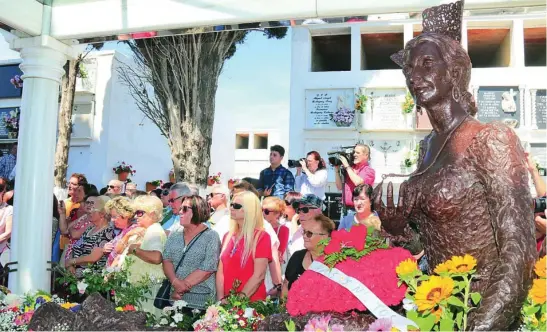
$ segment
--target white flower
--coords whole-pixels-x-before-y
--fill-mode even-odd
[[[116,266],[110,266],[106,268],[106,272],[109,273],[120,272],[120,267]]]
[[[80,281],[77,283],[77,287],[80,294],[84,294],[87,287],[88,287],[88,283],[87,285],[84,281]]]
[[[240,326],[244,326],[245,325],[245,321],[241,319],[238,321],[238,322]]]
[[[181,322],[183,319],[183,315],[184,314],[178,313],[173,316],[173,319],[176,324],[177,323]]]
[[[193,309],[192,312],[194,314],[199,314],[200,312],[200,310],[198,309]]]
[[[254,311],[254,309],[252,308],[246,308],[244,313],[243,317],[248,318],[249,318],[253,317]]]
[[[176,325],[173,321],[170,325],[170,327],[176,327]]]
[[[171,306],[167,306],[163,308],[163,312],[166,313],[167,313],[174,310],[174,307]]]
[[[11,294],[6,295],[4,299],[4,303],[9,307],[18,306],[22,303],[22,299],[17,295],[13,294],[9,293]]]
[[[234,313],[233,318],[238,319],[241,317],[237,314],[235,314]]]
[[[174,302],[174,307],[178,309],[182,309],[182,308],[187,306],[187,302],[183,300],[178,300]]]
[[[417,306],[416,305],[412,300],[406,298],[404,299],[403,300],[403,308],[407,311],[417,310]]]
[[[166,318],[162,318],[160,321],[160,325],[168,325],[168,320]]]

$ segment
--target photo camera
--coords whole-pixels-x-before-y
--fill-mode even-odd
[[[341,150],[328,152],[328,160],[330,165],[334,167],[343,165],[339,158],[341,156],[345,157],[347,160],[350,166],[353,166],[354,162],[354,146],[349,146],[351,147],[342,147]]]
[[[306,158],[301,158],[297,160],[288,160],[288,167],[290,168],[294,168],[301,167],[301,165],[300,161],[306,161]]]
[[[547,208],[546,199],[545,195],[544,197],[538,197],[533,199],[533,203],[534,213],[544,213],[544,212]]]

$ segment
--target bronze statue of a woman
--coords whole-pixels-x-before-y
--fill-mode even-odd
[[[506,126],[498,123],[483,124],[473,117],[477,111],[472,95],[468,91],[471,69],[470,58],[460,43],[463,2],[429,8],[423,14],[423,33],[407,43],[404,50],[393,56],[393,60],[402,66],[408,88],[418,107],[426,111],[433,127],[432,131],[421,143],[417,170],[401,185],[398,206],[393,205],[393,184],[388,184],[387,205],[381,203],[382,183],[375,190],[375,203],[385,231],[398,236],[408,230],[408,222],[416,224],[431,269],[454,255],[471,254],[478,260],[477,280],[472,287],[483,296],[478,309],[470,314],[470,330],[507,330],[516,319],[531,283],[533,265],[536,257],[533,218],[524,151],[515,132]]]

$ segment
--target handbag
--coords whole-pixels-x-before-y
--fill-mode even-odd
[[[162,283],[162,284],[154,300],[154,307],[159,308],[157,309],[162,309],[170,305],[171,289],[172,286],[170,281],[166,278]],[[196,236],[192,240],[185,248],[183,252],[182,256],[175,269],[175,276],[178,269],[183,261],[186,254],[191,247],[203,233],[210,229],[206,227],[206,229],[202,231]]]

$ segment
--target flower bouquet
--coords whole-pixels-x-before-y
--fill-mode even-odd
[[[187,331],[192,330],[192,324],[199,318],[198,313],[199,315],[200,311],[196,309],[192,310],[192,315],[187,314],[183,310],[187,307],[187,303],[182,300],[178,300],[173,303],[173,306],[168,306],[164,308],[161,315],[157,320],[155,327],[164,327],[177,328],[183,331]]]
[[[544,331],[547,329],[546,324],[546,296],[547,291],[546,286],[547,281],[546,278],[546,255],[536,262],[534,269],[537,278],[533,280],[533,285],[530,290],[521,312],[523,324],[520,329],[522,331]]]
[[[400,262],[412,257],[409,251],[401,248],[388,248],[384,239],[375,235],[372,229],[368,230],[365,225],[357,225],[350,228],[349,232],[345,230],[333,231],[331,239],[322,241],[324,255],[315,260],[325,265],[332,271],[334,268],[348,276],[354,278],[376,295],[385,305],[390,306],[401,304],[406,292],[406,286],[399,285],[395,269]],[[288,312],[291,316],[304,315],[311,312],[332,312],[345,313],[353,310],[364,311],[368,309],[350,290],[331,279],[309,268],[294,283],[289,291],[286,307]]]
[[[238,180],[239,179],[232,178],[228,180],[228,189],[231,190],[232,190],[234,185]]]
[[[278,312],[277,307],[269,298],[265,301],[250,302],[249,298],[241,293],[237,292],[237,289],[241,284],[240,280],[236,280],[228,296],[221,302],[209,306],[206,311],[205,315],[193,324],[194,331],[256,331],[260,322],[264,319],[266,315],[270,315]]]
[[[339,106],[337,110],[337,111],[330,115],[332,121],[339,127],[349,127],[353,122],[355,115],[355,111],[345,106]]]
[[[403,305],[406,312],[406,317],[417,323],[421,331],[430,331],[434,330],[445,331],[452,331],[456,329],[464,332],[467,328],[467,314],[481,301],[481,295],[476,292],[471,292],[471,282],[474,277],[477,261],[470,255],[464,256],[454,256],[449,260],[438,265],[434,270],[435,275],[430,276],[422,274],[414,259],[409,259],[402,262],[396,267],[396,272],[400,280],[399,284],[408,285],[408,290]]]
[[[368,99],[368,96],[364,95],[365,94],[358,93],[356,95],[355,110],[362,114],[364,114],[366,111],[366,107]]]
[[[0,331],[28,331],[28,326],[34,314],[35,310],[45,303],[52,302],[59,304],[64,308],[75,312],[79,311],[81,307],[80,304],[66,302],[55,295],[52,296],[44,292],[38,292],[22,296],[10,293],[6,294],[0,291]]]
[[[215,184],[220,184],[221,182],[221,172],[219,172],[216,174],[208,176],[207,181],[207,185],[210,186],[214,185]]]
[[[402,105],[402,110],[403,114],[409,114],[413,112],[415,104],[414,100],[412,96],[408,90],[405,96],[405,100],[403,104]]]
[[[17,89],[18,88],[22,88],[23,86],[23,80],[19,75],[15,75],[14,77],[10,79],[10,83]]]
[[[126,163],[122,161],[121,164],[119,161],[118,163],[113,169],[114,173],[117,174],[120,181],[124,181],[127,180],[127,177],[136,173],[136,170],[133,169],[132,165],[126,164]]]

